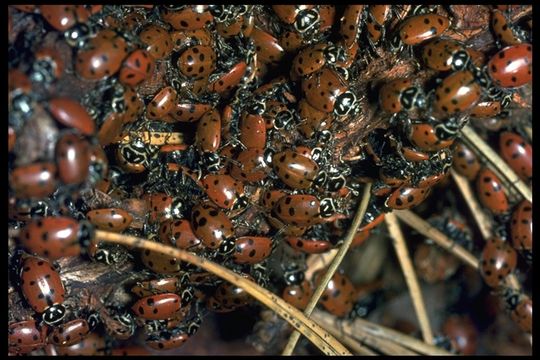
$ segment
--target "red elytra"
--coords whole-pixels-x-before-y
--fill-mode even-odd
[[[318,11],[319,13],[319,32],[324,32],[328,30],[333,26],[335,22],[335,18],[336,10],[334,5],[319,5]]]
[[[240,142],[248,149],[259,149],[264,150],[266,143],[266,136],[267,131],[265,121],[261,115],[255,115],[244,112],[241,119],[239,128],[240,132],[239,137]]]
[[[436,38],[425,45],[422,50],[422,58],[425,65],[434,70],[440,71],[461,70],[466,66],[469,59],[469,56],[467,51],[462,43],[450,38]]]
[[[89,211],[86,215],[88,220],[100,230],[104,230],[116,232],[121,232],[128,228],[133,220],[133,216],[124,210],[119,208],[105,208],[103,209],[97,209]]]
[[[492,15],[491,24],[493,30],[495,34],[497,40],[504,45],[517,45],[522,43],[521,39],[517,35],[514,31],[513,26],[509,21],[502,11],[494,9],[491,14]]]
[[[221,211],[216,207],[207,203],[202,203],[194,206],[192,210],[192,218],[191,220],[192,228],[196,236],[201,239],[206,247],[212,249],[218,249],[222,242],[234,236],[233,224],[226,214]]]
[[[516,173],[523,181],[531,181],[533,173],[532,168],[532,146],[526,142],[526,141],[523,137],[516,133],[505,131],[500,134],[499,143],[499,150],[502,157],[505,161]]]
[[[224,209],[230,209],[234,208],[240,198],[244,196],[244,188],[243,183],[234,179],[229,175],[219,175],[209,174],[204,177],[201,182],[205,192],[210,199],[218,206]]]
[[[320,202],[314,195],[305,195],[297,194],[295,195],[286,195],[279,199],[273,209],[273,213],[275,213],[279,219],[287,224],[298,226],[306,226],[313,225],[320,222],[319,215],[320,217]]]
[[[22,355],[43,348],[46,344],[46,336],[47,328],[45,327],[38,328],[36,321],[32,319],[9,324],[8,329],[8,343],[9,351],[18,355]]]
[[[95,131],[95,123],[89,115],[84,107],[78,102],[69,98],[62,97],[49,100],[49,110],[55,119],[63,125],[77,129],[84,135],[93,135]]]
[[[197,121],[208,111],[212,108],[212,105],[203,103],[197,103],[189,102],[185,100],[179,99],[169,114],[177,121],[184,122],[193,122]]]
[[[453,347],[463,355],[472,355],[476,354],[477,346],[478,331],[469,316],[452,315],[447,318],[442,327],[442,331],[450,340],[454,346]]]
[[[366,20],[366,28],[368,37],[373,44],[377,44],[381,39],[384,35],[386,22],[390,19],[391,15],[391,9],[392,5],[370,5],[368,9],[368,16]]]
[[[271,254],[272,250],[272,239],[268,237],[256,236],[244,236],[236,239],[235,242],[235,250],[233,254],[233,261],[237,264],[255,264],[261,262]]]
[[[429,154],[425,152],[421,151],[418,150],[413,147],[402,147],[402,153],[405,159],[409,161],[418,162],[429,160]]]
[[[418,105],[418,100],[422,95],[422,90],[414,85],[413,79],[407,78],[399,78],[386,83],[382,86],[379,92],[379,102],[381,109],[389,113],[397,113],[401,111],[408,111],[413,109]]]
[[[120,136],[124,123],[124,116],[118,113],[113,112],[108,115],[104,120],[98,132],[97,137],[99,141],[100,145],[105,146],[110,144],[114,142]]]
[[[165,193],[154,193],[152,194],[146,194],[144,197],[148,205],[148,209],[150,210],[148,222],[153,223],[159,222],[172,218],[172,213],[173,198]]]
[[[159,120],[173,110],[175,106],[177,98],[177,92],[172,87],[168,86],[163,88],[156,94],[152,100],[147,106],[146,116],[150,119],[155,120]]]
[[[466,177],[469,181],[473,181],[479,173],[481,166],[477,156],[472,150],[461,142],[458,142],[454,150],[453,164],[453,168],[460,174]]]
[[[18,198],[40,198],[45,197],[53,193],[57,186],[56,178],[57,168],[53,163],[44,162],[21,166],[14,169],[9,176],[9,181],[11,188],[15,193]]]
[[[481,101],[474,106],[470,111],[470,116],[478,119],[491,118],[496,116],[500,114],[501,110],[501,102],[497,101]]]
[[[140,39],[146,46],[145,50],[155,59],[157,60],[165,58],[172,52],[173,46],[172,40],[170,35],[168,31],[161,27],[156,25],[148,25],[140,32],[139,37]]]
[[[178,293],[182,285],[179,278],[175,276],[176,277],[167,277],[159,279],[139,282],[131,288],[131,292],[142,298],[153,295],[165,293]]]
[[[362,231],[358,230],[354,236],[353,240],[351,244],[351,248],[353,248],[362,245],[369,237],[371,233],[371,229],[363,229]]]
[[[318,110],[327,113],[334,111],[334,105],[338,97],[348,90],[348,86],[338,73],[332,69],[327,67],[325,67],[320,70],[312,74],[308,77],[302,80],[302,90],[308,103]]]
[[[312,184],[319,172],[319,167],[316,162],[309,158],[301,155],[293,150],[289,149],[275,154],[272,160],[272,165],[275,172],[282,182],[294,189],[308,189]]]
[[[235,162],[233,162],[230,172],[230,174],[234,179],[245,182],[257,182],[265,179],[271,171],[271,169],[264,160],[264,151],[255,147],[254,149],[247,149],[240,152],[234,157]]]
[[[39,11],[40,13],[50,25],[58,31],[64,31],[72,27],[77,23],[76,6],[74,5],[39,5]]]
[[[172,31],[171,36],[173,43],[173,47],[174,51],[180,51],[191,45],[196,45],[211,46],[213,42],[213,36],[207,29],[203,28],[201,29],[190,30],[180,31]]]
[[[413,16],[404,20],[400,28],[399,34],[402,42],[407,45],[417,45],[429,39],[439,36],[447,30],[449,26],[449,19],[443,16],[435,14],[426,14],[420,15]]]
[[[190,222],[186,219],[181,219],[179,220],[167,220],[161,223],[160,228],[158,232],[160,240],[165,244],[169,244],[178,248],[196,252],[202,250],[202,242],[193,232]]]
[[[298,124],[297,129],[301,134],[307,138],[313,137],[316,133],[320,131],[327,130],[333,124],[334,118],[333,114],[326,113],[318,110],[309,104],[305,98],[302,98],[298,103],[298,114],[300,118],[300,123]]]
[[[204,114],[201,118],[196,130],[196,134],[195,143],[199,150],[207,152],[215,152],[219,148],[221,141],[221,116],[216,109],[211,109]]]
[[[75,344],[68,346],[61,346],[55,347],[57,354],[61,356],[70,356],[91,355],[89,356],[98,355],[104,355],[106,348],[105,342],[105,338],[95,332],[91,332],[90,334],[81,341]]]
[[[411,208],[419,204],[424,201],[431,192],[431,188],[417,188],[406,185],[402,185],[397,189],[386,199],[385,204],[387,207],[398,210]]]
[[[495,214],[501,214],[506,213],[509,209],[508,200],[501,183],[500,179],[496,176],[494,172],[487,168],[483,168],[478,174],[476,182],[476,187],[479,200],[481,204]]]
[[[23,261],[20,275],[21,279],[21,288],[24,296],[32,309],[38,313],[42,313],[49,309],[51,306],[63,303],[65,298],[65,292],[63,284],[57,271],[51,265],[48,261],[34,256],[28,256]]]
[[[149,80],[154,71],[155,66],[155,62],[152,56],[144,49],[137,49],[132,52],[124,61],[119,73],[119,80],[122,84],[134,87],[141,85],[145,80]]]
[[[124,86],[124,101],[125,109],[123,113],[121,114],[123,119],[123,123],[130,123],[136,121],[144,108],[144,103],[141,98],[137,91],[133,88],[129,86]]]
[[[80,241],[79,236],[82,229],[76,220],[68,217],[54,216],[30,220],[21,231],[19,238],[22,245],[29,251],[38,255],[43,256],[51,260],[55,260],[63,257],[76,256],[80,255],[81,251]]]
[[[482,93],[481,87],[477,82],[473,74],[469,71],[457,71],[446,77],[438,86],[435,91],[435,100],[433,105],[434,111],[438,114],[436,115],[445,117],[469,110],[479,101]]]
[[[305,280],[299,285],[290,285],[284,288],[282,295],[283,300],[284,300],[295,307],[300,310],[305,310],[306,307],[313,294],[313,289],[309,281]]]
[[[175,274],[181,271],[182,263],[175,257],[157,252],[152,251],[145,249],[141,254],[141,260],[144,265],[151,270],[156,273],[161,274]]]
[[[303,38],[298,32],[294,31],[286,31],[282,33],[279,39],[279,45],[283,48],[285,52],[290,53],[294,53],[302,47],[303,43]]]
[[[295,71],[298,76],[306,76],[318,70],[324,66],[326,62],[324,50],[329,46],[325,43],[316,43],[305,48],[298,52],[294,58],[292,64],[292,71]]]
[[[211,74],[216,69],[216,55],[212,47],[207,46],[196,45],[185,50],[178,59],[177,65],[181,73],[190,78],[204,78]]]
[[[513,247],[519,251],[528,251],[532,252],[533,242],[532,232],[533,228],[532,210],[532,205],[528,200],[523,200],[515,209],[512,215],[511,224],[511,235]]]
[[[62,324],[54,328],[52,332],[49,336],[49,343],[60,346],[69,346],[77,343],[84,339],[88,335],[90,331],[89,324],[85,319],[76,319],[63,324]]]
[[[447,148],[454,142],[454,138],[447,139],[443,140],[437,136],[434,125],[430,123],[416,123],[411,125],[407,135],[409,139],[414,146],[420,150],[428,151],[432,152]]]
[[[255,48],[257,55],[257,59],[263,63],[267,64],[270,63],[276,63],[280,61],[284,53],[283,49],[276,38],[267,32],[262,30],[257,27],[254,27],[249,37],[254,41]]]
[[[247,64],[243,61],[241,61],[236,64],[228,71],[214,80],[208,83],[208,90],[211,92],[215,92],[221,94],[225,93],[233,89],[239,84],[247,70]]]
[[[149,347],[156,350],[166,350],[173,349],[177,348],[181,346],[189,339],[189,335],[182,331],[176,331],[171,335],[166,338],[150,338],[145,341],[145,344]]]
[[[214,18],[210,12],[206,10],[207,6],[203,5],[192,5],[178,11],[172,10],[164,10],[161,14],[162,19],[169,24],[176,30],[194,30],[201,29],[212,23]]]
[[[274,208],[278,201],[287,194],[284,190],[272,189],[268,189],[261,195],[260,199],[261,201],[261,205],[270,210]]]
[[[175,316],[181,309],[181,299],[179,295],[172,293],[165,293],[163,294],[153,295],[145,297],[137,301],[132,307],[133,312],[141,319],[150,320],[166,320]]]
[[[494,82],[496,86],[503,88],[515,88],[520,87],[529,83],[532,81],[532,44],[521,44],[519,45],[510,46],[503,49],[493,56],[487,64],[488,74]]]
[[[352,310],[356,292],[354,286],[350,280],[343,274],[336,272],[328,283],[321,297],[320,303],[330,313],[338,317],[342,317],[348,314]],[[319,285],[325,272],[319,270],[314,275],[314,281],[315,287]]]
[[[77,74],[88,80],[100,80],[113,75],[121,68],[123,61],[128,54],[126,41],[111,29],[106,29],[99,32],[96,36],[89,40],[89,46],[83,49],[78,51],[75,66]]]
[[[511,317],[514,322],[524,331],[528,333],[532,333],[533,304],[531,299],[527,296],[522,296],[521,300],[516,307],[511,313]]]
[[[90,151],[88,141],[72,133],[67,133],[58,140],[56,147],[56,160],[58,168],[58,174],[61,181],[65,184],[82,184],[87,178],[89,173],[90,157]]]
[[[298,237],[288,236],[287,235],[286,240],[289,245],[296,250],[306,253],[311,254],[317,254],[324,253],[328,251],[332,248],[332,244],[328,240],[306,239]]]
[[[498,287],[501,283],[515,268],[517,264],[517,255],[515,251],[507,242],[495,237],[493,237],[487,241],[482,252],[481,259],[481,273],[487,285],[491,287]]]
[[[340,21],[340,34],[344,41],[346,46],[350,47],[356,42],[360,32],[361,28],[361,21],[364,11],[365,5],[347,5],[344,11],[343,16]]]

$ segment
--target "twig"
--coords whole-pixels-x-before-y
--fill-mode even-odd
[[[350,352],[332,336],[317,324],[305,317],[300,311],[277,296],[253,282],[218,264],[185,251],[161,244],[136,237],[119,234],[98,230],[95,235],[97,241],[101,241],[120,244],[125,246],[139,248],[157,252],[171,256],[199,267],[219,277],[240,287],[256,299],[274,311],[281,317],[291,324],[294,328],[300,331],[316,346],[325,354],[330,355],[350,355]]]
[[[457,244],[433,226],[409,210],[400,210],[393,212],[399,219],[426,237],[432,240],[440,246],[453,254],[467,264],[476,269],[479,269],[479,262],[477,258],[463,247]]]
[[[431,344],[426,343],[413,337],[404,334],[400,332],[371,322],[361,318],[357,318],[352,321],[344,321],[340,324],[346,332],[355,336],[371,336],[380,340],[385,339],[403,346],[418,353],[426,355],[452,355],[452,354],[443,349],[437,347]],[[322,323],[327,324],[323,319],[325,314],[321,311],[318,311],[313,314],[313,318]]]
[[[487,159],[492,165],[524,198],[532,203],[532,191],[515,173],[506,163],[503,159],[501,159],[493,149],[481,139],[469,125],[467,125],[462,129],[461,134],[463,135],[463,139],[467,141],[467,144],[473,147]]]
[[[324,325],[325,330],[326,330],[349,348],[356,355],[364,355],[373,356],[378,355],[367,347],[363,345],[356,339],[352,335],[345,332],[338,328],[334,323],[334,321],[327,321],[327,317],[324,320],[320,319],[317,322]],[[331,319],[335,320],[335,318],[329,314],[321,312]],[[313,313],[313,318],[316,318],[315,313]]]
[[[333,249],[325,253],[319,254],[312,254],[307,258],[306,263],[307,268],[305,272],[305,278],[309,280],[312,278],[314,273],[321,269],[326,268],[329,263],[334,259],[339,249]]]
[[[452,169],[451,172],[452,177],[462,194],[464,199],[468,205],[469,209],[475,220],[477,224],[481,234],[485,241],[492,236],[491,228],[491,224],[489,219],[480,205],[473,194],[472,189],[467,179],[461,175],[460,175]]]
[[[308,318],[316,306],[328,283],[334,275],[345,256],[362,221],[367,208],[370,197],[371,183],[368,183],[364,188],[363,196],[361,202],[343,243],[326,272],[319,285],[315,290],[313,295],[306,307],[304,313]],[[291,355],[301,334],[295,331],[291,335],[282,355]]]
[[[384,217],[398,258],[408,287],[410,291],[411,296],[423,337],[425,342],[430,344],[433,343],[433,336],[421,291],[408,250],[406,246],[405,239],[401,230],[396,215],[389,213]]]

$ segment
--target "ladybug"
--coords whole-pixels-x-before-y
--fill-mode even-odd
[[[453,348],[463,355],[472,355],[476,354],[477,346],[478,331],[469,316],[464,315],[452,315],[447,318],[442,326],[442,331],[450,340],[452,342]]]
[[[296,53],[303,45],[304,41],[302,35],[295,31],[285,31],[280,37],[278,42],[281,47],[287,53]]]
[[[416,148],[420,150],[433,152],[450,147],[454,141],[456,134],[453,130],[441,123],[437,124],[428,120],[427,122],[423,122],[413,123],[407,126],[408,128],[407,137]]]
[[[59,31],[63,31],[67,30],[75,25],[80,19],[83,23],[88,17],[90,13],[85,12],[83,6],[69,5],[39,5],[39,12],[51,26],[55,29]],[[81,18],[78,18],[80,14]]]
[[[291,236],[287,236],[286,239],[287,243],[294,249],[308,254],[317,254],[324,253],[328,251],[332,248],[332,244],[328,240],[305,239],[298,237]]]
[[[123,96],[124,110],[121,114],[123,123],[131,123],[137,120],[142,111],[144,107],[144,103],[137,92],[131,86],[126,86],[124,89]],[[104,125],[102,125],[103,130]]]
[[[272,239],[268,237],[256,236],[245,236],[239,237],[235,240],[235,246],[233,256],[233,261],[237,264],[253,264],[260,263],[270,255],[272,251]]]
[[[328,312],[338,317],[343,317],[348,314],[352,310],[356,292],[354,286],[350,280],[343,274],[336,272],[328,283],[321,297],[320,303]],[[314,275],[314,283],[316,287],[319,285],[323,278],[324,272],[319,270]]]
[[[301,11],[306,10],[312,9],[315,5],[272,5],[273,10],[280,20],[288,24],[292,24],[295,22],[298,15]]]
[[[156,94],[152,100],[147,106],[146,115],[148,119],[155,120],[159,120],[164,117],[174,109],[177,98],[177,92],[172,87],[168,86],[163,88]]]
[[[208,87],[208,91],[217,93],[223,95],[230,91],[238,85],[242,80],[248,69],[248,65],[243,61],[241,61],[236,64],[232,66],[229,70],[223,73],[211,76],[209,80]]]
[[[87,80],[100,80],[113,75],[121,68],[123,60],[128,56],[126,41],[112,30],[104,29],[99,32],[96,36],[89,40],[88,46],[78,51],[75,65],[75,69],[78,75]]]
[[[257,54],[257,60],[265,64],[278,63],[282,58],[284,53],[283,49],[276,38],[267,32],[262,30],[257,27],[254,27],[250,35],[250,39],[251,38],[255,46],[255,50]]]
[[[246,112],[242,114],[239,130],[240,130],[239,139],[242,144],[248,149],[259,149],[264,150],[266,143],[267,131],[264,118],[260,115],[256,114],[250,114]]]
[[[487,285],[494,288],[500,286],[501,282],[516,268],[517,260],[517,255],[514,249],[506,242],[497,237],[493,237],[487,241],[482,252],[481,259],[481,273]]]
[[[201,118],[198,124],[196,131],[195,143],[199,150],[205,152],[216,152],[220,145],[221,139],[221,116],[216,109],[211,109],[204,114]]]
[[[181,329],[176,329],[171,332],[162,332],[158,335],[153,335],[149,337],[145,340],[145,344],[149,347],[156,350],[166,350],[173,349],[177,348],[181,346],[189,339],[189,335]]]
[[[234,235],[233,225],[227,215],[214,206],[208,203],[199,203],[193,207],[191,219],[192,228],[195,234],[203,243],[208,249],[220,249],[220,252],[226,254],[234,250],[234,242],[231,240]]]
[[[62,257],[77,256],[81,253],[81,246],[84,248],[89,245],[93,235],[93,230],[91,226],[84,221],[79,222],[72,218],[60,216],[47,216],[28,221],[20,233],[19,238],[22,245],[30,252],[47,258],[51,260],[55,260]]]
[[[481,94],[481,88],[474,76],[470,71],[457,71],[445,78],[438,86],[435,91],[435,99],[433,106],[436,113],[440,116],[445,117],[469,110],[479,101]]]
[[[63,284],[57,271],[51,265],[48,261],[34,256],[25,256],[22,265],[20,276],[21,288],[25,298],[35,312],[39,313],[43,313],[42,318],[45,324],[53,326],[59,323],[63,319],[66,314],[66,310],[63,304],[65,297],[65,292]]]
[[[170,35],[167,30],[159,26],[155,25],[148,25],[140,32],[139,37],[142,43],[146,45],[145,50],[156,60],[165,59],[172,51],[173,47],[173,43]]]
[[[116,232],[121,232],[128,228],[133,220],[133,217],[126,211],[122,209],[118,208],[105,208],[103,209],[98,209],[89,211],[86,215],[89,222],[93,224],[97,228],[101,230],[106,230]]]
[[[9,177],[10,186],[18,198],[43,198],[53,193],[57,187],[56,177],[57,167],[53,163],[43,162],[17,167],[12,171]]]
[[[510,313],[512,320],[524,331],[528,333],[532,333],[532,317],[533,307],[532,300],[526,295],[520,293],[513,289],[508,288],[503,290],[502,294],[505,301],[506,308]]]
[[[477,156],[470,148],[461,142],[457,142],[454,150],[453,163],[453,168],[460,174],[466,177],[469,181],[473,181],[479,173],[481,166]]]
[[[399,38],[403,44],[412,46],[417,45],[425,41],[441,35],[447,30],[450,24],[449,19],[443,16],[435,14],[423,14],[410,17],[404,20],[399,30]]]
[[[224,282],[219,285],[216,289],[213,296],[219,305],[227,309],[235,309],[246,305],[252,302],[252,298],[245,290],[230,283]],[[252,277],[246,274],[241,274],[241,276],[253,281]]]
[[[397,79],[384,84],[379,91],[379,103],[382,110],[391,113],[397,113],[401,111],[410,111],[416,108],[425,108],[425,99],[424,94],[421,88],[414,85],[413,79]]]
[[[300,310],[305,310],[306,307],[313,294],[313,289],[310,283],[306,279],[298,285],[295,284],[286,286],[282,293],[282,298],[288,303]]]
[[[132,140],[128,143],[120,144],[117,149],[116,153],[116,157],[120,166],[127,172],[136,173],[144,172],[149,165],[152,158],[157,155],[157,146],[150,146],[144,143],[140,137]]]
[[[331,29],[335,22],[335,18],[336,10],[334,5],[319,5],[319,32],[321,33]]]
[[[174,220],[173,219],[162,222],[158,232],[161,242],[165,244],[170,244],[178,248],[196,252],[202,250],[202,242],[194,233],[191,227],[190,221],[186,219]]]
[[[344,42],[347,48],[352,47],[357,40],[360,34],[361,28],[363,21],[365,5],[347,5],[345,9],[342,17],[340,20],[340,35]]]
[[[308,103],[306,99],[302,98],[298,103],[298,113],[300,122],[297,126],[297,130],[305,137],[309,139],[313,137],[317,133],[329,129],[335,119],[333,115],[328,113],[323,112],[316,109]]]
[[[263,113],[263,117],[265,120],[267,130],[273,128],[279,130],[283,129],[287,129],[293,124],[294,118],[293,114],[286,105],[280,102],[272,101],[267,101],[267,110]]]
[[[181,50],[194,45],[212,46],[213,42],[213,37],[211,33],[206,29],[198,29],[194,30],[180,31],[175,31],[171,32],[171,37],[173,44],[173,50],[176,51],[181,51]]]
[[[195,122],[199,120],[202,116],[212,108],[211,104],[200,103],[196,103],[181,99],[179,99],[169,114],[177,121],[182,122]]]
[[[229,175],[217,175],[209,174],[204,177],[201,182],[208,197],[218,206],[224,209],[235,209],[244,208],[247,204],[247,199],[244,194],[244,187],[242,182],[236,180]]]
[[[216,30],[218,34],[225,38],[231,38],[235,36],[240,36],[249,37],[254,27],[254,16],[250,15],[243,15],[237,17],[233,22],[229,24],[221,22],[216,24]]]
[[[307,157],[303,156],[292,150],[289,149],[275,154],[272,159],[272,165],[275,172],[282,182],[294,189],[308,189],[313,183],[317,183],[316,179],[319,174],[319,167],[316,162]]]
[[[251,183],[261,181],[267,177],[271,170],[268,164],[266,153],[262,150],[257,148],[244,150],[238,153],[234,158],[230,172],[230,175],[235,179],[239,181]]]
[[[87,140],[81,138],[81,137],[71,133],[65,133],[58,141],[56,145],[56,160],[58,168],[58,174],[61,181],[65,184],[82,184],[87,178],[89,173],[90,157],[90,146]]]
[[[424,46],[422,50],[422,58],[425,65],[433,70],[442,71],[460,71],[465,70],[470,63],[470,56],[463,44],[455,40],[448,38],[438,38],[431,41]]]
[[[44,47],[36,51],[34,54],[35,59],[32,65],[32,71],[29,77],[34,81],[46,84],[50,84],[54,81],[60,79],[64,71],[64,62],[57,49]]]
[[[130,53],[124,60],[119,73],[119,81],[126,86],[136,87],[140,85],[145,81],[151,78],[154,72],[155,66],[155,61],[148,51],[141,49],[137,49]]]
[[[60,346],[69,346],[77,343],[84,339],[90,332],[90,328],[87,320],[83,319],[76,319],[60,325],[59,325],[53,329],[52,333],[49,336],[49,343]]]
[[[522,43],[524,39],[523,33],[521,33],[514,28],[502,11],[495,9],[492,12],[491,25],[495,35],[497,42],[505,46],[510,45],[517,45]]]
[[[371,230],[370,229],[364,230],[358,230],[355,234],[351,244],[351,248],[357,247],[361,245],[368,239],[371,234]]]
[[[477,119],[493,118],[500,114],[503,106],[500,101],[481,101],[474,106],[470,111],[470,116]]]
[[[132,307],[132,311],[140,318],[147,320],[166,320],[175,316],[181,309],[181,299],[179,295],[172,293],[165,293],[163,294],[153,295],[142,298],[135,303]]]
[[[433,284],[447,279],[454,275],[460,265],[458,260],[453,256],[448,254],[447,252],[432,244],[426,243],[421,243],[416,249],[414,253],[414,263],[417,273],[420,278],[428,283]]]
[[[385,34],[385,25],[391,19],[392,5],[370,5],[367,12],[366,26],[367,34],[368,39],[372,46],[377,44],[384,38]]]
[[[307,77],[302,80],[302,90],[307,101],[316,109],[323,112],[328,113],[332,112],[338,116],[345,116],[355,109],[357,102],[356,97],[352,92],[348,90],[348,85],[342,77],[334,70],[324,66],[323,68]]]
[[[511,224],[511,235],[513,247],[517,250],[525,252],[526,256],[532,259],[532,250],[533,244],[532,229],[533,225],[532,214],[532,205],[528,200],[523,200],[515,209],[512,215]]]
[[[530,83],[532,79],[532,44],[518,44],[520,45],[509,46],[501,50],[490,59],[487,65],[488,74],[496,86],[502,88],[516,88]]]
[[[320,24],[320,15],[318,11],[314,9],[304,9],[299,12],[294,23],[294,29],[305,37],[309,34],[312,34],[318,31],[318,27]]]
[[[476,180],[476,186],[479,199],[482,205],[493,213],[496,214],[505,214],[509,209],[508,199],[501,184],[500,180],[489,168],[482,168],[479,173]]]
[[[213,23],[214,18],[208,9],[208,5],[189,5],[180,10],[163,8],[161,12],[161,18],[176,30],[196,30],[201,29]]]
[[[506,162],[518,175],[523,181],[532,181],[532,147],[519,135],[513,132],[505,131],[500,134],[499,145],[500,152],[502,157]]]
[[[9,324],[8,329],[8,348],[10,353],[21,355],[43,348],[47,344],[46,337],[47,328],[45,327],[38,328],[35,320],[27,320]]]
[[[385,206],[389,208],[398,210],[411,208],[419,204],[424,201],[431,192],[431,188],[417,188],[406,185],[402,185],[397,189],[387,198],[385,202]]]
[[[57,354],[61,356],[100,355],[105,355],[106,347],[105,338],[92,331],[90,334],[81,341],[75,344],[68,346],[59,346],[55,347]]]
[[[325,43],[317,43],[307,47],[298,52],[298,53],[293,60],[292,69],[299,76],[307,76],[319,70],[324,66],[334,64],[338,61],[343,61],[347,58],[344,50],[334,45]]]
[[[75,128],[82,133],[80,134],[92,136],[95,132],[95,124],[84,107],[78,101],[63,97],[50,99],[48,106],[49,106],[49,111],[58,122],[68,127]]]
[[[204,78],[211,74],[216,69],[216,55],[212,47],[197,45],[186,49],[178,58],[177,65],[181,73],[190,78]]]
[[[274,189],[268,189],[263,192],[263,193],[260,198],[261,200],[261,205],[267,209],[272,210],[279,200],[287,194],[284,190]]]
[[[172,197],[164,193],[155,193],[151,194],[146,194],[144,198],[148,204],[148,208],[150,211],[148,220],[151,224],[164,221],[168,219],[174,218],[178,218],[182,217],[182,212],[184,205],[181,199]]]
[[[278,218],[287,224],[297,226],[310,226],[322,222],[324,218],[333,215],[335,206],[333,200],[329,198],[324,199],[320,201],[313,195],[306,195],[297,194],[293,195],[286,195],[278,200],[272,211]]]
[[[189,277],[186,273],[180,277],[167,277],[159,279],[139,282],[131,288],[131,292],[135,294],[140,297],[145,297],[158,294],[167,293],[179,293],[183,287],[187,287],[189,283]]]

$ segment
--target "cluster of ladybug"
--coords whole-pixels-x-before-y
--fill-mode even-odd
[[[486,168],[478,175],[480,165],[471,151],[455,141],[469,117],[496,117],[511,105],[516,90],[531,81],[532,51],[528,32],[509,24],[507,9],[494,8],[491,15],[497,43],[505,47],[490,57],[446,35],[452,31],[452,18],[438,6],[345,5],[340,18],[334,5],[175,5],[169,6],[17,5],[10,8],[9,31],[19,29],[9,40],[9,220],[19,229],[17,250],[10,259],[24,298],[41,320],[9,319],[9,351],[21,355],[53,344],[58,354],[99,353],[112,346],[96,335],[96,328],[103,328],[113,341],[129,339],[141,328],[150,349],[176,349],[197,331],[206,312],[230,312],[253,302],[245,291],[174,258],[144,249],[138,262],[132,250],[98,242],[95,229],[132,234],[195,253],[219,263],[275,292],[300,309],[305,308],[322,273],[309,282],[304,275],[306,256],[335,249],[351,221],[363,184],[373,182],[371,201],[352,246],[360,246],[391,209],[410,209],[427,199],[432,187],[445,179],[452,165],[471,180],[477,178],[481,203],[496,214],[508,213],[509,206],[495,175]],[[445,78],[421,83],[412,77],[394,79],[378,85],[378,106],[389,127],[371,131],[361,144],[359,155],[346,160],[335,150],[348,125],[357,121],[367,100],[359,79],[370,61],[386,51]],[[65,289],[53,261],[81,255],[116,268],[133,261],[130,305],[113,307],[91,294],[84,309],[65,307]],[[334,275],[319,303],[336,317],[365,316],[375,301],[359,301],[360,293],[344,273]],[[515,268],[516,254],[508,255],[510,247],[501,241],[487,245],[483,255],[483,273],[489,285],[494,287]],[[502,155],[517,172],[529,181],[532,175],[532,150],[517,133],[501,133]],[[515,208],[511,227],[513,244],[526,254],[532,255],[531,205],[523,203]],[[504,290],[515,314],[530,332],[529,298]],[[76,98],[62,88],[66,84],[92,89]]]

